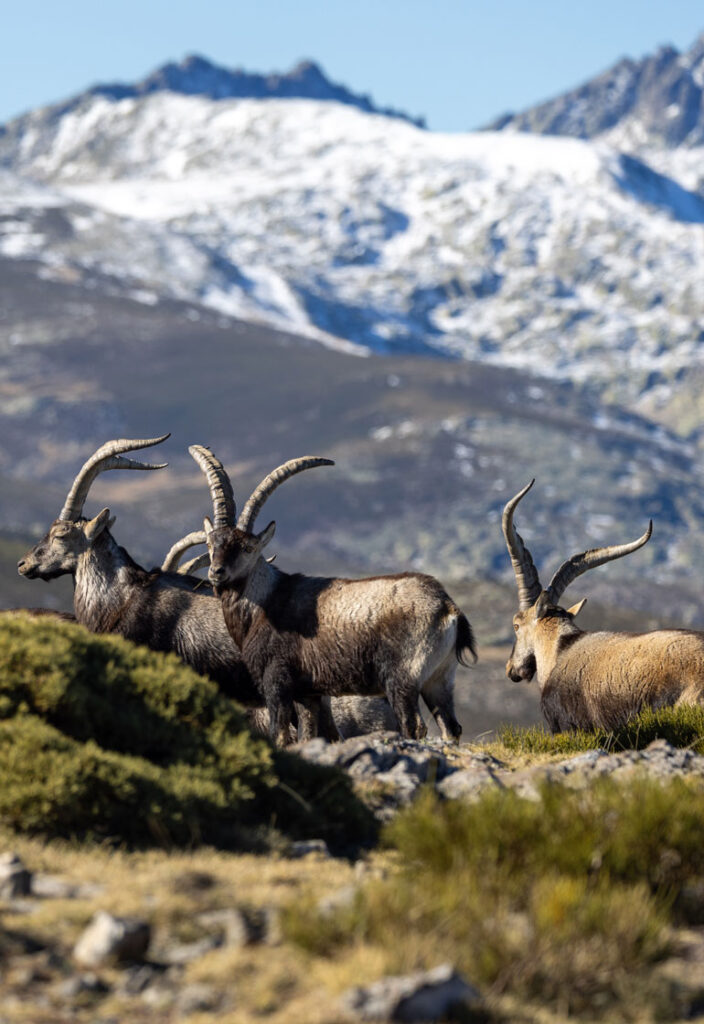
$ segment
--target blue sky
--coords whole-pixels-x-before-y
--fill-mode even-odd
[[[369,92],[380,105],[392,105],[426,116],[433,130],[461,131],[480,126],[505,110],[518,109],[555,94],[599,72],[623,55],[640,56],[667,42],[686,49],[704,28],[704,5],[698,0],[649,3],[645,0],[593,0],[583,5],[557,0],[483,0],[353,0],[258,0],[219,2],[212,0],[119,0],[113,4],[92,0],[36,0],[4,5],[0,43],[0,122],[35,106],[64,98],[97,81],[135,80],[162,63],[194,51],[222,64],[263,71],[284,70],[305,56],[320,62],[331,77],[358,91]]]

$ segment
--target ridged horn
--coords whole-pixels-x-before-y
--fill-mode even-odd
[[[189,447],[189,452],[206,476],[213,504],[213,528],[218,528],[235,525],[236,509],[232,486],[229,477],[222,464],[207,446],[193,445]]]
[[[115,469],[150,470],[165,468],[169,463],[157,464],[142,463],[122,456],[124,452],[150,447],[162,443],[170,437],[170,432],[160,437],[147,439],[119,439],[105,443],[86,461],[75,478],[58,519],[66,521],[76,521],[81,517],[84,504],[92,484],[97,476],[104,471]]]
[[[541,592],[541,586],[538,574],[529,551],[513,525],[513,516],[517,505],[533,486],[534,479],[508,502],[504,508],[502,518],[502,528],[516,579],[518,590],[520,610],[525,610],[534,604]]]
[[[251,532],[257,515],[267,499],[280,485],[291,477],[305,470],[326,465],[334,465],[333,461],[327,458],[311,456],[305,456],[288,461],[275,469],[264,478],[247,501],[237,522],[238,528],[244,531]]]
[[[183,567],[179,570],[179,562],[183,555],[189,548],[206,542],[205,531],[194,531],[185,536],[175,543],[169,550],[161,566],[162,571],[166,572],[169,571],[184,571]]]
[[[207,551],[193,558],[178,568],[178,573],[184,575],[192,575],[199,569],[210,565],[210,560],[209,551],[208,553]]]
[[[573,556],[561,565],[553,577],[547,589],[548,596],[555,605],[569,585],[579,576],[587,571],[636,551],[648,542],[651,536],[653,524],[651,520],[647,529],[643,535],[635,541],[629,543],[593,549]]]

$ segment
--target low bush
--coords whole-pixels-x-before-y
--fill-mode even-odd
[[[260,841],[273,829],[293,838],[324,837],[335,847],[366,841],[374,834],[371,816],[355,797],[347,778],[338,771],[310,765],[292,755],[273,750],[265,740],[250,735],[242,710],[218,692],[216,685],[194,673],[175,656],[159,654],[114,636],[97,636],[72,623],[12,613],[0,616],[0,821],[24,832],[143,843],[186,844],[201,841],[229,846]]]
[[[498,740],[510,752],[523,754],[571,754],[598,748],[613,751],[628,749],[642,749],[657,739],[665,739],[674,746],[691,748],[698,753],[704,753],[704,707],[695,704],[657,709],[646,708],[614,732],[601,729],[551,734],[541,727],[523,728],[505,724],[499,731]]]
[[[289,939],[316,956],[343,956],[358,942],[372,943],[392,958],[388,969],[403,972],[449,960],[485,991],[552,1004],[564,1014],[610,1014],[617,1005],[616,1019],[645,1020],[661,994],[653,964],[667,952],[669,926],[680,917],[680,894],[704,880],[704,792],[679,780],[665,784],[635,777],[626,786],[604,778],[582,792],[554,786],[544,788],[538,801],[527,800],[508,790],[487,792],[475,802],[439,801],[430,792],[386,827],[385,842],[397,853],[398,867],[388,878],[367,884],[353,903],[331,916],[312,907],[291,907],[285,920]],[[698,906],[698,921],[704,921],[704,906]]]

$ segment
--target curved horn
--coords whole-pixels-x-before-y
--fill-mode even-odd
[[[192,547],[206,542],[205,532],[202,530],[192,532],[182,538],[173,545],[169,550],[161,566],[162,571],[177,571],[179,568],[179,562],[185,551]],[[183,567],[180,571],[184,571]]]
[[[647,529],[643,535],[634,542],[593,549],[573,556],[561,565],[553,577],[547,589],[548,596],[555,605],[569,585],[579,576],[588,570],[622,557],[639,549],[651,538],[653,524],[651,520]]]
[[[200,468],[206,476],[213,504],[213,527],[235,526],[236,507],[231,482],[222,464],[208,447],[200,445],[191,445],[188,450]]]
[[[325,465],[334,465],[333,461],[323,457],[305,456],[290,460],[275,469],[264,478],[247,501],[238,520],[237,525],[240,530],[251,532],[257,515],[264,503],[281,484],[291,477],[305,470]]]
[[[129,440],[125,439],[113,440],[102,445],[84,464],[75,478],[58,519],[68,521],[76,521],[82,514],[84,504],[93,481],[102,472],[113,469],[153,470],[167,467],[168,463],[158,464],[141,463],[135,460],[122,457],[122,453],[161,444],[170,437],[170,432],[157,438]]]
[[[182,565],[177,570],[179,574],[188,575],[194,574],[198,569],[207,567],[210,563],[210,553],[207,551],[190,560]],[[276,554],[266,558],[267,563],[272,564],[276,558]]]
[[[532,487],[535,481],[534,479],[508,502],[504,509],[502,519],[502,527],[518,587],[519,601],[519,609],[524,610],[532,606],[542,591],[538,574],[529,551],[513,525],[513,517],[515,509],[519,502]]]
[[[184,575],[192,575],[199,569],[210,565],[210,560],[209,552],[204,552],[185,563],[177,569],[178,573]]]

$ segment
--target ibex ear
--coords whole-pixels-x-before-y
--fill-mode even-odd
[[[587,602],[587,598],[584,598],[574,605],[567,610],[567,614],[574,618],[577,616]]]
[[[207,538],[213,530],[213,526],[211,520],[207,517],[205,517],[203,523],[205,533]]]
[[[551,609],[552,604],[546,591],[542,591],[534,606],[536,619],[539,620],[545,617]]]
[[[263,548],[270,542],[274,535],[276,526],[275,521],[271,521],[268,525],[262,532],[257,535],[257,539],[259,542],[261,548]]]
[[[110,512],[108,508],[104,508],[96,517],[88,521],[84,528],[85,535],[88,541],[92,543],[106,528],[108,529],[115,523],[115,518],[110,518]]]

